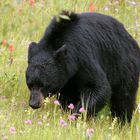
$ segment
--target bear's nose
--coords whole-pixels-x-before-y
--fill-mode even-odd
[[[40,89],[33,88],[31,91],[29,102],[29,106],[33,108],[34,109],[40,108],[43,102],[43,98],[44,100],[42,93],[41,94]]]
[[[40,103],[38,102],[35,103],[35,102],[30,101],[29,104],[29,106],[33,108],[33,109],[37,109],[41,107]]]

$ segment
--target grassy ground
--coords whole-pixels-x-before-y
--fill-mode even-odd
[[[28,103],[29,96],[29,92],[26,86],[25,79],[25,72],[27,65],[27,54],[28,44],[32,41],[38,41],[42,35],[47,25],[51,19],[53,15],[57,15],[60,10],[65,9],[69,9],[73,11],[79,12],[90,11],[95,11],[106,14],[111,15],[123,22],[128,31],[132,34],[135,38],[140,44],[140,3],[129,2],[125,2],[122,0],[118,4],[115,0],[111,3],[107,0],[94,0],[94,4],[89,4],[92,2],[89,0],[37,0],[35,2],[31,1],[23,0],[0,0],[0,41],[2,42],[0,45],[0,139],[17,140],[40,140],[38,139],[47,140],[86,140],[90,139],[99,140],[140,140],[140,108],[134,113],[133,118],[131,125],[127,124],[120,129],[115,117],[112,122],[109,109],[107,107],[101,111],[97,117],[93,119],[89,122],[86,122],[79,117],[77,121],[69,121],[68,119],[70,112],[66,113],[62,112],[60,105],[55,105],[54,102],[55,98],[46,101],[45,106],[38,110],[33,110],[29,108]],[[140,104],[140,97],[137,98],[137,103]]]

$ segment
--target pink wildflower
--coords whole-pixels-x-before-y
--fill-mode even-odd
[[[68,106],[69,109],[74,109],[74,106],[71,102]]]
[[[57,100],[55,100],[54,103],[56,105],[60,105],[59,101]]]
[[[64,127],[68,126],[66,125],[68,124],[64,121],[66,120],[60,119],[60,125]]]
[[[30,120],[26,120],[25,123],[26,124],[32,125],[32,121]]]
[[[82,106],[79,110],[80,114],[81,113],[85,112],[85,110]]]
[[[11,134],[15,134],[16,132],[16,128],[14,127],[10,127],[10,132]]]
[[[90,128],[86,130],[86,133],[88,137],[91,137],[94,132],[94,129],[92,128]]]
[[[68,119],[71,121],[75,121],[76,119],[77,118],[73,115],[69,116],[68,115]]]

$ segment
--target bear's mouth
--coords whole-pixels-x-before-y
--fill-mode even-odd
[[[47,98],[49,98],[53,96],[55,94],[48,92],[50,93],[42,92],[42,90],[41,89],[43,88],[38,88],[40,89],[36,88],[37,89],[33,88],[32,90],[31,88],[30,94],[29,105],[32,109],[36,109],[40,108],[44,105],[46,97]]]
[[[29,106],[34,109],[37,109],[41,107],[43,103],[45,98],[43,93],[41,92],[41,88],[32,88],[30,92]]]

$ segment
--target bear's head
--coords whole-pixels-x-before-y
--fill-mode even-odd
[[[29,105],[33,108],[35,109],[41,107],[42,104],[44,99],[45,98],[51,95],[49,93],[54,94],[57,92],[64,86],[68,79],[66,69],[65,71],[66,67],[64,60],[65,59],[66,60],[67,53],[66,52],[66,48],[64,45],[60,48],[54,51],[54,50],[44,48],[38,43],[33,42],[29,45],[28,54],[28,66],[26,72],[26,82],[28,87],[30,91],[30,96]]]

